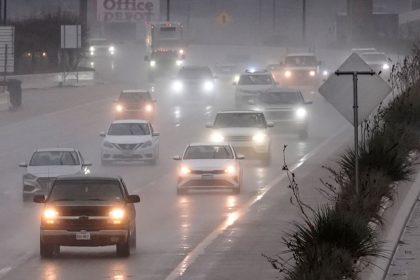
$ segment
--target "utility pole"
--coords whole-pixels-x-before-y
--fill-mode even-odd
[[[168,21],[169,23],[170,19],[170,0],[167,0],[167,4],[166,17],[166,21]]]
[[[306,0],[302,0],[302,37],[304,44],[306,41]]]
[[[7,0],[3,0],[3,4],[2,6],[0,2],[0,13],[2,17],[2,24],[5,25],[6,25],[7,21]]]
[[[277,13],[276,0],[273,0],[273,16],[272,14],[273,19],[272,17],[273,31],[277,30],[276,29],[276,19]]]
[[[359,195],[359,157],[359,133],[358,126],[359,128],[358,109],[358,75],[368,75],[372,76],[376,74],[373,70],[369,71],[337,71],[334,73],[338,76],[343,75],[348,75],[352,76],[353,80],[353,103],[354,119],[353,123],[354,127],[354,140],[355,162],[355,189],[356,195]]]

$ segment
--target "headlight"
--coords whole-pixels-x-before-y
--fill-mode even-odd
[[[156,61],[155,60],[151,60],[150,63],[150,67],[152,67],[152,68],[156,66]]]
[[[225,173],[231,176],[233,176],[237,174],[237,171],[235,166],[234,165],[230,165],[225,169]]]
[[[56,221],[59,215],[58,211],[56,209],[52,208],[46,208],[43,212],[43,218],[45,222],[45,223],[50,224],[54,224]]]
[[[124,209],[120,208],[114,208],[109,212],[109,216],[113,224],[121,224],[123,219],[125,218],[126,214]]]
[[[316,72],[313,70],[312,69],[309,73],[310,76],[312,77],[316,75]]]
[[[388,70],[390,68],[389,64],[385,63],[382,67],[383,70]]]
[[[306,118],[307,114],[307,112],[305,108],[299,107],[301,108],[297,108],[295,112],[295,114],[296,118],[301,120],[305,118]]]
[[[240,79],[240,75],[235,75],[233,81],[233,82],[238,83]]]
[[[211,142],[220,143],[224,141],[224,137],[221,133],[217,132],[214,132],[211,136]]]
[[[112,55],[115,51],[115,47],[114,46],[110,46],[108,49],[108,50]]]
[[[153,110],[153,106],[151,104],[147,104],[145,107],[145,111],[148,112],[152,112]]]
[[[182,176],[180,177],[185,176],[191,173],[191,169],[189,167],[185,166],[181,166],[179,170],[179,175]]]
[[[28,173],[26,173],[23,177],[24,180],[32,180],[36,178],[37,177],[32,174]]]
[[[328,76],[328,74],[329,74],[327,70],[324,70],[323,72],[323,76]]]
[[[203,89],[206,91],[212,91],[214,87],[214,85],[212,81],[205,81],[203,85]]]
[[[118,112],[120,112],[124,111],[124,107],[120,104],[118,104],[115,106],[115,110]]]
[[[286,78],[290,78],[292,76],[292,72],[288,70],[286,71],[285,71],[284,75]]]
[[[260,112],[263,111],[263,108],[261,107],[255,107],[251,109],[254,111]]]
[[[83,170],[83,174],[87,175],[91,173],[90,169],[88,167],[84,167]]]
[[[153,142],[152,144],[152,141],[148,140],[150,141],[146,141],[141,147],[142,148],[146,148],[152,146]]]
[[[184,54],[184,50],[182,49],[180,49],[179,52],[179,54],[183,55]]]
[[[95,47],[91,46],[90,45],[89,50],[91,53],[94,52],[95,52]]]
[[[177,66],[181,66],[183,64],[183,60],[176,60],[176,64]]]
[[[183,87],[183,83],[180,81],[174,81],[172,85],[172,89],[177,92],[178,92],[182,91]]]
[[[109,148],[114,148],[114,145],[111,143],[107,141],[104,141],[103,144],[104,147]]]
[[[254,135],[252,139],[253,139],[253,143],[254,142],[257,144],[261,144],[265,143],[267,139],[267,135],[263,133],[258,133]]]

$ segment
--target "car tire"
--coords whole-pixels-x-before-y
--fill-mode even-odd
[[[126,241],[121,243],[118,243],[116,246],[116,253],[118,257],[129,257],[130,255],[130,248],[131,238],[130,233]]]
[[[136,234],[136,224],[134,221],[134,228],[133,233],[129,236],[131,237],[130,240],[130,248],[132,249],[136,249],[137,245]]]
[[[57,246],[56,246],[53,244],[51,244],[45,243],[40,240],[40,254],[41,258],[50,258],[53,256]]]

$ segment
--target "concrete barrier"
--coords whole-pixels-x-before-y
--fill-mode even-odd
[[[79,72],[68,72],[64,74],[62,73],[49,73],[41,74],[19,75],[15,75],[6,77],[9,79],[17,79],[22,81],[22,89],[39,89],[55,87],[63,85],[65,86],[69,86],[86,85],[93,84],[95,79],[95,71],[81,71]]]

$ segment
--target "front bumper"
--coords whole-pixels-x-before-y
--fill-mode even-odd
[[[126,111],[119,112],[115,111],[114,114],[114,118],[117,119],[132,119],[130,118],[137,119],[141,119],[150,121],[153,120],[155,115],[154,112],[147,112],[143,110],[124,110]]]
[[[156,156],[156,150],[154,146],[150,146],[152,147],[143,148],[139,148],[134,150],[119,150],[115,148],[107,148],[103,147],[102,149],[102,153],[101,157],[102,161],[136,161],[153,160]]]
[[[202,189],[225,189],[240,188],[240,179],[238,175],[232,176],[227,175],[223,174],[192,174],[182,177],[178,177],[177,184],[179,188]]]
[[[128,229],[112,230],[84,231],[90,235],[90,240],[77,240],[75,235],[79,232],[74,231],[60,230],[49,230],[41,229],[40,234],[41,241],[48,244],[52,244],[64,246],[84,246],[88,247],[99,246],[103,246],[114,245],[120,243],[127,242],[128,236],[129,236]]]

